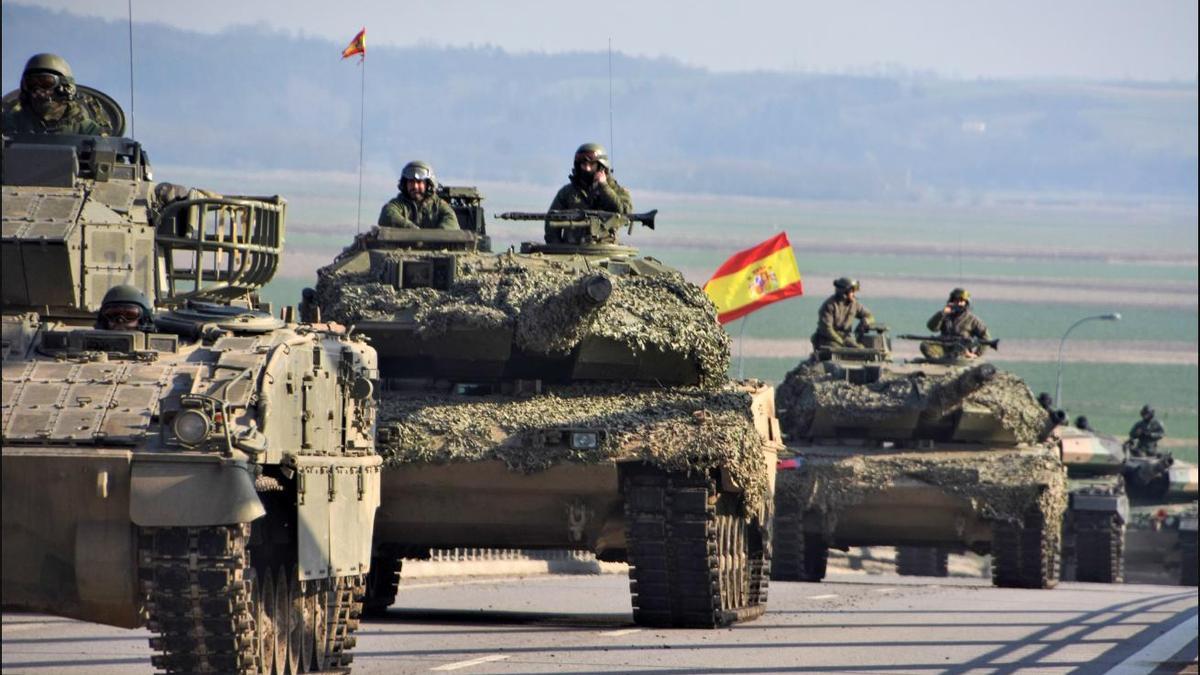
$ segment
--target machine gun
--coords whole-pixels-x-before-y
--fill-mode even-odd
[[[901,339],[936,343],[952,348],[978,353],[980,347],[985,346],[998,351],[999,347],[999,339],[987,340],[974,337],[931,335],[926,336],[910,334],[903,334],[896,336]]]
[[[513,220],[532,220],[543,221],[546,226],[546,244],[561,243],[579,245],[602,243],[615,243],[617,231],[622,228],[627,228],[627,234],[631,234],[635,222],[654,230],[657,209],[642,213],[626,214],[598,210],[578,209],[569,209],[544,212],[507,212],[496,215],[498,219]]]

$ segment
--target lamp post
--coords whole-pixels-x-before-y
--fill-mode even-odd
[[[1118,313],[1107,314],[1091,316],[1080,319],[1071,325],[1062,336],[1058,350],[1057,361],[1057,369],[1056,386],[1054,400],[1054,405],[1060,408],[1062,407],[1061,395],[1062,385],[1062,361],[1064,346],[1068,336],[1076,327],[1086,322],[1095,320],[1118,321],[1123,317]]]

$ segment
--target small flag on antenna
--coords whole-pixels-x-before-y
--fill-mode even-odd
[[[342,53],[343,59],[356,55],[362,55],[362,58],[365,58],[366,47],[365,40],[365,27],[359,31]]]

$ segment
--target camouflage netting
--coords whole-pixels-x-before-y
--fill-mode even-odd
[[[450,327],[513,331],[515,346],[528,354],[565,355],[589,335],[612,339],[637,354],[652,350],[682,354],[697,367],[701,386],[712,388],[724,382],[729,364],[730,338],[717,322],[715,311],[702,290],[673,271],[653,276],[613,275],[596,268],[583,273],[567,264],[539,259],[536,266],[521,264],[522,257],[506,254],[478,258],[460,257],[453,286],[444,292],[427,288],[398,290],[387,284],[379,283],[373,274],[339,274],[327,268],[319,271],[318,298],[325,318],[348,324],[364,320],[412,319],[419,328],[417,334],[424,340],[438,340]],[[604,274],[612,283],[612,296],[599,307],[590,306],[577,292],[582,277]],[[411,259],[420,255],[409,252],[403,257]]]
[[[379,408],[380,450],[387,464],[469,462],[495,459],[503,461],[511,470],[533,473],[563,462],[591,464],[636,458],[670,470],[702,472],[725,467],[745,490],[745,514],[758,513],[770,496],[764,442],[752,423],[750,395],[728,388],[714,392],[696,388],[642,389],[572,386],[529,397],[507,396],[468,398],[460,396],[383,393]],[[542,431],[567,427],[607,431],[596,449],[574,450],[564,444],[545,444]]]
[[[804,453],[804,470],[779,472],[776,486],[776,500],[798,500],[802,511],[821,513],[826,532],[835,532],[839,514],[861,502],[869,495],[884,492],[899,481],[907,479],[916,480],[968,500],[974,509],[987,519],[1017,521],[1035,509],[1040,510],[1048,522],[1060,522],[1068,500],[1066,473],[1053,449],[1040,448],[946,452],[902,452],[882,454],[821,454],[815,451]]]
[[[776,403],[782,429],[787,438],[799,439],[808,437],[817,411],[834,424],[861,427],[900,419],[914,411],[920,412],[920,424],[934,425],[959,410],[964,401],[987,408],[1003,428],[1012,434],[1018,443],[1033,444],[1043,440],[1051,428],[1049,415],[1038,403],[1026,384],[1017,376],[998,370],[989,379],[980,372],[988,365],[942,372],[907,374],[884,374],[878,382],[863,385],[850,383],[841,378],[833,365],[834,374],[826,373],[826,364],[803,363],[788,373],[776,393]],[[919,428],[912,438],[922,438]]]

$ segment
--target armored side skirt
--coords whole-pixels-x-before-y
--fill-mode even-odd
[[[376,519],[377,544],[441,547],[560,548],[588,549],[596,551],[625,548],[622,501],[615,464],[561,464],[533,474],[511,471],[500,460],[452,464],[407,464],[385,468],[382,479],[382,503]]]
[[[124,627],[140,626],[136,525],[187,525],[176,520],[204,520],[203,525],[250,521],[264,513],[245,465],[223,464],[214,456],[184,463],[169,461],[171,456],[147,457],[122,448],[7,447],[3,448],[3,605]]]

